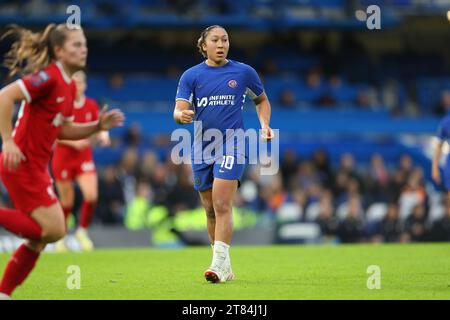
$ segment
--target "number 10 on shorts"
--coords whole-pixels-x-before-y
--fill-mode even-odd
[[[228,155],[223,157],[223,160],[220,167],[221,170],[225,168],[225,169],[230,170],[231,170],[234,164],[234,156],[228,156]]]

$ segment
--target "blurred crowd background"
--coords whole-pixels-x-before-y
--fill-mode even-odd
[[[182,0],[78,1],[50,0],[0,1],[0,26],[15,23],[38,29],[51,22],[64,22],[67,18],[66,7],[75,4],[81,8],[81,22],[89,41],[88,95],[103,103],[119,107],[125,112],[128,120],[125,128],[112,131],[113,144],[111,148],[95,150],[100,183],[100,197],[94,224],[122,226],[132,229],[165,227],[175,238],[161,236],[162,241],[175,239],[189,243],[182,235],[191,225],[180,221],[194,211],[202,214],[198,197],[192,186],[192,174],[188,165],[174,165],[170,158],[170,132],[178,127],[171,119],[178,79],[184,70],[202,61],[194,46],[202,29],[211,24],[221,24],[229,31],[231,46],[229,58],[252,65],[260,74],[273,108],[272,126],[280,130],[280,172],[274,176],[260,176],[257,165],[248,167],[235,201],[236,210],[243,218],[245,228],[272,225],[278,230],[287,225],[315,226],[314,241],[361,242],[450,241],[450,203],[442,186],[432,183],[430,178],[432,139],[440,119],[450,110],[450,46],[449,19],[450,1],[393,0],[389,1],[304,0],[186,1]],[[371,3],[381,8],[381,30],[368,30],[366,22],[356,19],[358,9],[364,12]],[[248,102],[244,110],[247,128],[259,128],[253,105]],[[284,239],[281,231],[276,237],[279,242],[304,242],[304,234],[300,230],[297,238]],[[9,41],[0,42],[0,53],[7,52]],[[8,205],[8,197],[2,186],[2,205]],[[7,83],[5,68],[0,70],[0,77]]]

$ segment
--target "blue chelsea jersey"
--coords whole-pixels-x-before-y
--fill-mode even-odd
[[[264,92],[264,88],[256,71],[248,65],[231,60],[224,65],[219,67],[212,67],[203,62],[185,71],[180,80],[176,96],[176,100],[185,100],[191,103],[194,109],[195,114],[194,121],[202,121],[202,126],[204,130],[212,128],[217,129],[225,134],[226,129],[244,129],[242,110],[247,94],[252,99],[260,95]]]
[[[242,110],[247,96],[253,99],[263,94],[264,89],[260,79],[257,73],[251,66],[238,62],[229,59],[225,65],[218,67],[212,67],[203,62],[189,69],[181,76],[178,87],[176,96],[176,100],[184,100],[192,104],[195,114],[194,121],[201,122],[202,130],[197,130],[195,135],[193,147],[201,143],[202,149],[209,147],[216,143],[221,143],[225,144],[227,129],[244,129]],[[222,142],[216,141],[209,142],[201,141],[202,134],[209,129],[216,129],[220,131],[225,139]]]

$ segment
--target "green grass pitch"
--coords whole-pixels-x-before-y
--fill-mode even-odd
[[[233,269],[237,277],[235,281],[217,284],[208,284],[202,276],[211,259],[211,247],[199,247],[179,249],[139,249],[99,250],[89,253],[46,253],[42,255],[35,270],[23,285],[19,287],[13,295],[13,299],[135,299],[166,300],[177,299],[186,300],[209,299],[219,300],[336,299],[450,299],[450,243],[430,244],[359,245],[261,246],[233,246],[231,250]],[[68,275],[67,270],[70,265],[79,265],[81,273],[81,288],[69,290],[67,286]],[[381,288],[369,290],[367,286],[368,275],[367,268],[371,265],[378,265],[381,271]],[[3,271],[9,255],[0,253],[0,267]]]

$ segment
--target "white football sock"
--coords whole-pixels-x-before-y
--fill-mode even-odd
[[[219,241],[215,241],[214,246],[212,264],[211,262],[211,267],[215,269],[220,270],[228,258],[229,252],[229,245],[223,242]]]

